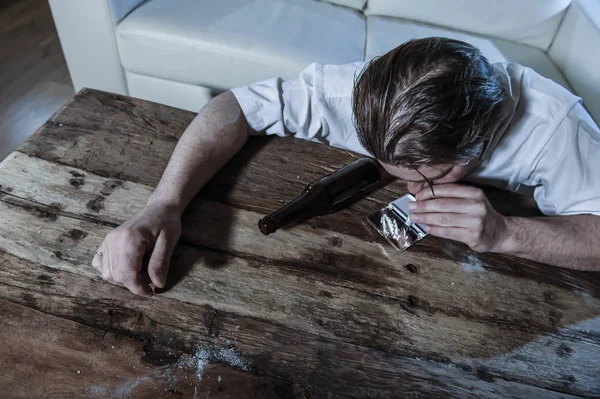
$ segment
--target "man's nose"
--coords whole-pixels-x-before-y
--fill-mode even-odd
[[[410,193],[414,195],[418,194],[426,185],[426,183],[424,182],[407,182],[407,188]]]

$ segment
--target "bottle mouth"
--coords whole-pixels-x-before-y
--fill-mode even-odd
[[[276,228],[275,223],[271,220],[272,219],[268,216],[258,221],[258,226],[262,234],[267,235],[268,235],[276,231]]]

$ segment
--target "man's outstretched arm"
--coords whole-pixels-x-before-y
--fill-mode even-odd
[[[165,284],[171,256],[181,233],[181,217],[184,210],[194,197],[219,169],[223,167],[243,146],[247,140],[250,130],[248,124],[236,99],[230,91],[218,96],[205,106],[188,127],[178,142],[160,182],[143,210],[134,217],[107,235],[92,262],[93,266],[101,272],[103,278],[114,283],[124,285],[134,293],[151,297],[153,292],[148,284],[152,282],[155,286],[162,288]],[[144,255],[150,255],[147,273],[143,271],[142,262]]]
[[[412,221],[426,225],[429,234],[466,243],[472,249],[479,252],[493,252],[509,254],[536,261],[572,269],[600,271],[600,216],[588,215],[541,217],[528,218],[503,216],[494,210],[481,189],[458,184],[441,184],[435,186],[436,198],[427,190],[422,190],[416,196],[417,202],[410,205]]]

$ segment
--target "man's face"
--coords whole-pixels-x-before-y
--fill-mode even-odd
[[[396,177],[407,181],[407,187],[410,192],[415,195],[425,188],[428,188],[428,183],[423,179],[423,175],[436,184],[453,183],[459,181],[476,167],[477,163],[474,159],[466,165],[452,164],[443,164],[419,167],[418,172],[414,169],[381,163],[387,172]]]

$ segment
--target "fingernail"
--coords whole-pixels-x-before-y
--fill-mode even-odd
[[[414,210],[418,207],[417,206],[416,202],[412,202],[408,204],[409,211],[410,210]]]
[[[428,225],[421,224],[420,227],[421,227],[426,231],[424,232],[429,232],[430,228],[430,226]]]
[[[415,222],[419,222],[417,221],[421,220],[420,216],[417,214],[411,214],[410,217],[411,220]]]

